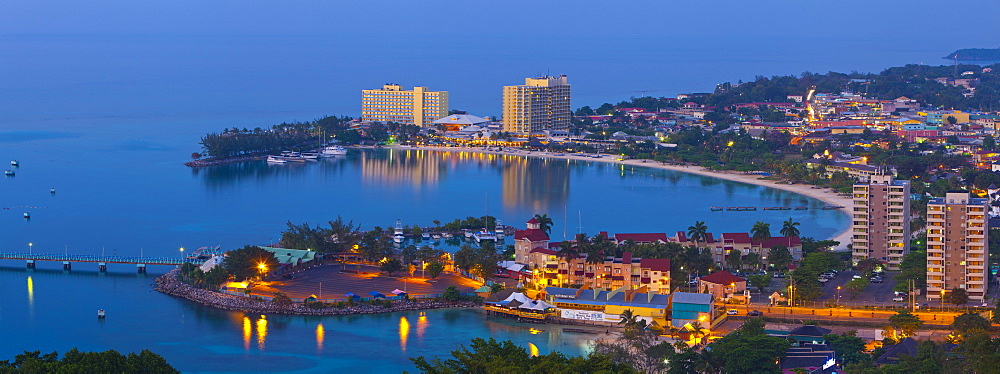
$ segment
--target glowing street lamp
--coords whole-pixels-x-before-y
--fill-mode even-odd
[[[184,250],[183,246],[182,248],[181,246],[179,249],[181,257],[182,260],[184,256],[184,254],[183,256]]]
[[[267,264],[262,262],[257,265],[258,270],[259,270],[262,274],[267,272],[268,270],[268,268]]]
[[[29,247],[29,254],[33,253],[32,252],[32,249],[33,243],[28,243]]]

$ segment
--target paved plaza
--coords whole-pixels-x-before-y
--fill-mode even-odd
[[[421,271],[415,272],[412,278],[405,272],[400,272],[391,277],[380,273],[378,267],[362,265],[359,273],[353,273],[359,270],[359,265],[330,264],[319,266],[293,273],[294,279],[285,279],[277,277],[253,288],[252,294],[271,296],[273,292],[279,291],[293,298],[304,298],[314,295],[322,299],[345,298],[345,293],[352,292],[362,297],[370,297],[369,292],[376,291],[388,296],[392,296],[391,291],[397,289],[404,290],[410,295],[440,294],[449,286],[456,286],[460,292],[471,292],[480,286],[478,282],[444,271],[434,280],[429,281],[422,277]],[[342,272],[347,270],[352,272]]]

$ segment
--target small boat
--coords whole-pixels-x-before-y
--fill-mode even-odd
[[[282,151],[281,156],[285,161],[290,162],[305,162],[306,158],[302,156],[300,152],[286,151]]]
[[[424,232],[426,233],[422,233],[421,238],[427,240],[425,239],[430,239],[431,237],[430,233]]]
[[[106,314],[104,309],[99,309],[97,312],[97,318],[100,319],[104,319],[106,318]]]
[[[840,206],[828,205],[821,208],[825,210],[830,210],[843,208],[843,206]]]
[[[789,207],[764,207],[763,210],[791,210],[791,208]]]
[[[714,211],[721,211],[725,208],[722,207],[714,206],[709,208],[711,209],[709,210]]]
[[[6,176],[14,176],[15,174],[16,173],[12,170],[6,170],[5,173]]]
[[[25,219],[30,219],[31,215],[30,212],[25,212],[24,211],[23,216]]]
[[[467,229],[463,229],[463,231],[465,238],[469,239],[473,237],[473,232]]]
[[[441,234],[437,233],[435,233],[431,235],[434,240],[439,240],[441,238]]]
[[[795,210],[807,210],[810,208],[803,206],[799,206],[801,207],[795,207]]]
[[[447,239],[449,239],[453,237],[453,234],[445,232],[446,233],[441,233],[441,237]]]
[[[301,152],[301,157],[305,158],[307,160],[317,160],[320,156],[320,154],[316,152],[303,152],[302,154]]]
[[[267,162],[270,163],[278,164],[282,164],[287,162],[283,157],[279,156],[274,156],[272,155],[267,157]]]
[[[53,187],[54,188],[50,188],[50,192],[51,194],[55,194],[56,193],[56,189]]]
[[[320,154],[325,157],[330,157],[340,155],[347,155],[347,150],[343,147],[335,145],[325,146],[321,151]]]
[[[11,163],[11,166],[18,167],[19,165],[19,161],[15,160],[13,160],[9,163]]]

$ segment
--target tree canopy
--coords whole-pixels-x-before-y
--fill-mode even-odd
[[[134,353],[122,354],[114,350],[99,352],[81,352],[75,348],[67,351],[61,359],[56,351],[45,355],[38,351],[26,352],[15,356],[13,360],[6,360],[0,361],[0,372],[7,373],[118,373],[179,373],[161,356],[148,350],[143,350],[138,354]]]
[[[462,346],[451,352],[450,357],[429,359],[423,356],[410,359],[420,372],[431,374],[474,373],[490,374],[495,373],[633,373],[633,368],[621,363],[614,363],[605,356],[594,354],[586,356],[568,356],[556,351],[543,355],[532,355],[532,353],[510,341],[498,341],[493,338],[474,338],[469,347]]]

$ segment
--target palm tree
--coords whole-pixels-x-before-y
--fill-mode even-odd
[[[760,242],[766,241],[771,238],[770,229],[770,224],[761,221],[757,221],[754,225],[750,232],[753,240]]]
[[[621,320],[617,323],[620,325],[624,325],[626,329],[630,328],[637,323],[637,316],[634,315],[631,309],[627,309],[620,314]]]
[[[789,246],[791,246],[791,237],[796,237],[800,235],[800,230],[795,226],[799,226],[800,224],[799,222],[795,222],[790,218],[783,222],[783,226],[781,230],[780,229],[780,234],[788,238]]]
[[[576,248],[573,242],[568,241],[564,241],[559,244],[559,249],[556,255],[559,257],[564,258],[568,260],[576,257],[578,253]]]
[[[600,251],[595,248],[591,248],[587,253],[585,261],[591,271],[590,271],[593,275],[593,289],[598,287],[597,277],[596,275],[598,272],[594,270],[593,265],[598,264],[602,264],[604,261],[604,256]]]
[[[704,221],[696,221],[694,225],[689,227],[687,233],[690,239],[696,243],[705,241],[707,236],[708,231],[707,226]]]
[[[537,214],[533,217],[539,221],[539,225],[540,229],[546,232],[547,234],[551,234],[551,229],[553,222],[553,220],[545,214]]]
[[[690,331],[691,329],[691,335],[695,336],[698,339],[703,338],[701,337],[707,336],[710,330],[706,329],[701,325],[700,321],[695,321],[691,323]]]

